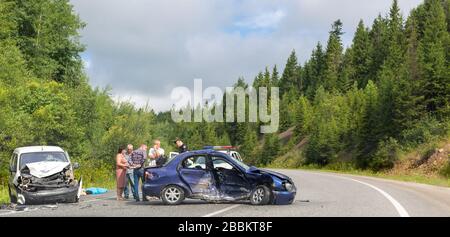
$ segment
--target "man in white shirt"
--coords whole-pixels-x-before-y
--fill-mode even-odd
[[[150,165],[151,166],[156,166],[156,160],[161,157],[164,156],[164,149],[160,147],[160,140],[156,139],[158,140],[154,140],[154,145],[149,151],[149,156],[151,160]]]

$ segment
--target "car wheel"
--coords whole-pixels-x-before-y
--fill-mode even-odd
[[[169,185],[162,190],[161,194],[161,198],[164,204],[171,205],[177,205],[181,203],[184,200],[185,196],[184,191],[181,187],[174,185]]]
[[[69,203],[78,203],[79,202],[79,198],[76,196],[74,197],[69,199],[68,202]]]
[[[270,202],[271,196],[271,192],[269,188],[267,186],[263,185],[259,185],[253,190],[250,196],[250,198],[251,204],[256,205],[266,205]]]
[[[17,198],[14,196],[13,195],[11,191],[11,188],[8,184],[8,189],[10,201],[10,203],[15,204],[17,203]]]

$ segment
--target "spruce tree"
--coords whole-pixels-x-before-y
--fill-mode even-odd
[[[298,91],[298,77],[297,72],[298,74],[297,66],[298,68],[297,57],[295,51],[296,50],[293,50],[290,55],[288,59],[284,70],[281,78],[279,82],[280,92],[280,97],[282,97],[291,90]]]
[[[446,20],[444,10],[439,0],[427,0],[425,3],[426,15],[424,25],[423,37],[420,41],[418,50],[419,62],[424,82],[423,87],[424,98],[427,110],[441,120],[448,118],[450,114],[450,73],[447,54],[448,54],[449,33],[447,30]]]
[[[345,52],[343,58],[343,59],[338,77],[338,81],[337,86],[340,92],[344,93],[349,90],[356,80],[355,75],[355,69],[353,66],[351,61],[353,57],[353,50],[352,48],[348,48]]]
[[[330,33],[327,45],[325,60],[324,79],[324,88],[327,90],[334,90],[337,86],[338,76],[340,69],[342,61],[343,48],[342,44],[341,35],[343,34],[342,29],[342,23],[339,19],[332,24],[332,30],[328,33]]]
[[[274,65],[271,76],[271,86],[274,87],[278,87],[279,85],[279,75],[278,70],[276,65]]]
[[[311,101],[314,98],[315,92],[320,86],[323,86],[323,76],[325,64],[325,54],[323,51],[322,46],[319,41],[315,48],[312,52],[311,58],[305,64],[304,69],[302,75],[304,83],[304,92]]]
[[[369,34],[369,30],[365,27],[363,22],[364,21],[360,20],[355,34],[351,48],[350,64],[353,69],[354,74],[350,75],[352,81],[357,81],[359,88],[364,88],[369,80],[370,74],[371,58],[372,46],[370,40]]]
[[[371,60],[369,74],[369,78],[375,82],[378,81],[378,75],[381,68],[389,53],[388,25],[388,21],[379,14],[378,17],[374,20],[371,31],[369,33],[370,38],[371,42],[371,52],[370,56]]]

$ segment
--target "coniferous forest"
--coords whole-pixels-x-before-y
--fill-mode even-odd
[[[184,138],[190,149],[200,148],[204,145],[237,145],[246,162],[254,165],[296,168],[311,165],[322,167],[344,164],[358,169],[377,171],[389,170],[398,162],[402,154],[425,144],[450,139],[450,25],[450,0],[426,0],[410,12],[408,16],[402,16],[396,0],[392,4],[389,12],[380,14],[373,22],[359,22],[350,46],[345,48],[342,41],[342,22],[337,20],[331,24],[327,42],[319,42],[305,63],[299,63],[295,51],[289,54],[285,65],[269,66],[256,75],[250,85],[241,77],[233,86],[275,86],[280,88],[280,128],[277,134],[259,134],[261,122],[253,123],[176,123],[172,121],[170,111],[156,113],[150,107],[138,108],[129,102],[117,102],[112,99],[109,89],[93,88],[90,84],[80,56],[87,46],[80,44],[80,31],[85,25],[67,0],[0,0],[0,187],[7,184],[8,164],[11,153],[16,147],[40,144],[58,145],[67,150],[73,159],[82,165],[78,173],[88,185],[113,179],[114,155],[118,147],[128,144],[150,143],[158,137],[166,151],[174,150],[172,140],[176,137]],[[443,175],[450,175],[450,164],[443,168]]]

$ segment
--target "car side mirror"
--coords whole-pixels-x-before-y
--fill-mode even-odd
[[[17,171],[13,168],[15,167],[9,166],[9,171],[13,173],[14,172],[15,172]]]
[[[201,169],[203,168],[199,165],[195,166],[196,169]]]
[[[72,164],[72,168],[74,169],[78,169],[80,167],[79,163],[76,162]]]

